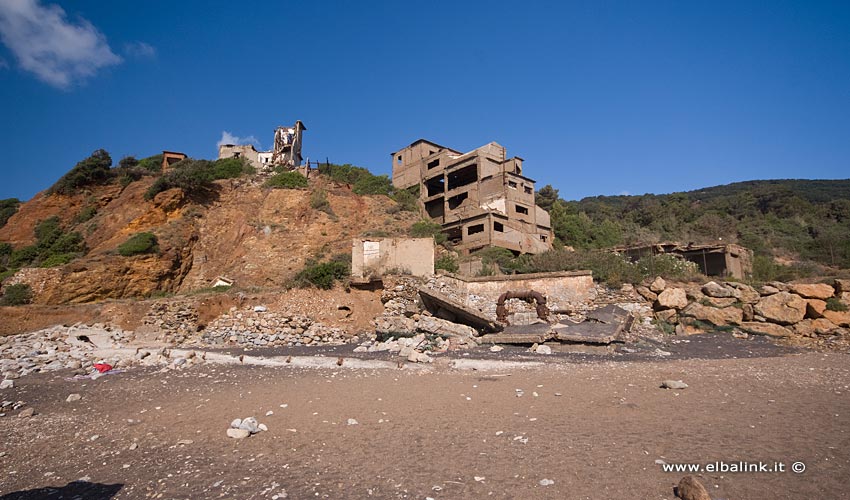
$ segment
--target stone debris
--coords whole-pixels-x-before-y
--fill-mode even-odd
[[[79,394],[74,393],[76,394],[71,394],[66,398],[66,402],[70,403],[81,400],[82,396]]]
[[[238,418],[233,420],[226,432],[227,436],[236,439],[242,439],[249,436],[263,431],[267,431],[268,427],[264,424],[259,423],[255,417],[247,417],[243,419]]]
[[[680,390],[688,387],[688,385],[681,380],[665,380],[661,382],[661,387],[668,389]]]
[[[352,339],[346,332],[338,328],[332,328],[315,322],[307,316],[299,315],[286,315],[270,311],[263,306],[263,311],[251,306],[240,309],[234,306],[226,313],[218,317],[205,328],[200,338],[200,343],[214,345],[271,346],[336,345],[346,344]]]
[[[553,480],[544,478],[537,483],[541,486],[549,486],[555,484],[555,483]]]
[[[0,384],[0,390],[5,389],[13,388],[14,386],[14,381],[10,379],[4,379]]]

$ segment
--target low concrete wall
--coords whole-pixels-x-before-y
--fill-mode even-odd
[[[468,278],[455,275],[450,275],[443,277],[450,285],[470,295],[475,295],[487,298],[494,303],[503,292],[510,291],[535,290],[546,296],[549,303],[556,306],[563,306],[569,303],[585,302],[596,298],[596,291],[590,271],[573,271],[569,272],[541,273],[485,277],[472,277]]]
[[[357,238],[353,239],[352,248],[352,276],[362,278],[372,275],[381,275],[390,270],[398,271],[415,276],[432,276],[434,272],[434,239],[430,238],[389,238],[379,239]]]

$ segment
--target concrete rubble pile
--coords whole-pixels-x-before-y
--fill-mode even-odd
[[[265,306],[247,306],[242,308],[233,307],[226,313],[218,317],[204,329],[200,339],[203,343],[214,345],[273,346],[334,345],[349,343],[349,337],[343,330],[322,325],[303,315],[285,315],[267,310]]]
[[[657,320],[674,326],[677,334],[684,335],[703,332],[706,326],[731,327],[744,335],[753,334],[781,337],[802,337],[811,339],[817,344],[847,344],[850,339],[850,280],[835,279],[834,283],[794,284],[770,282],[757,289],[748,285],[736,282],[720,283],[712,281],[701,286],[691,285],[670,286],[661,277],[636,288],[636,292],[652,304]]]

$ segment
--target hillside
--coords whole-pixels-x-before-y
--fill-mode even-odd
[[[550,211],[556,237],[562,242],[579,249],[605,248],[614,246],[673,241],[704,243],[721,241],[741,244],[754,250],[757,270],[767,279],[773,279],[777,273],[804,275],[816,272],[815,267],[850,268],[850,180],[767,180],[743,182],[691,191],[660,195],[624,196],[598,196],[575,201],[562,200],[551,186],[544,186],[537,194],[538,204]],[[781,268],[786,263],[791,269]]]
[[[218,275],[231,278],[239,289],[252,290],[284,287],[307,262],[327,260],[338,254],[351,254],[351,238],[365,234],[389,234],[406,231],[418,218],[413,212],[400,211],[395,201],[384,195],[356,195],[348,185],[314,174],[305,188],[273,189],[264,186],[265,178],[250,173],[207,182],[202,194],[177,187],[166,189],[147,200],[146,195],[163,176],[145,175],[129,182],[118,174],[74,190],[72,195],[48,190],[23,203],[0,230],[0,241],[7,248],[0,256],[0,264],[8,269],[2,277],[31,284],[37,303],[81,303],[111,298],[142,297],[188,292],[211,287]],[[158,244],[155,252],[123,256],[117,249],[134,234],[153,233]],[[75,233],[82,240],[69,250],[64,248],[24,266],[19,263],[28,253],[74,241]],[[48,225],[53,237],[45,237]]]

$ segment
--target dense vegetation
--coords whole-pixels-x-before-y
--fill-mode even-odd
[[[278,189],[291,189],[306,188],[308,184],[307,178],[297,172],[291,171],[285,171],[277,173],[266,181],[265,186],[268,187]]]
[[[68,172],[64,175],[49,189],[49,193],[54,193],[66,195],[72,195],[82,188],[89,186],[108,183],[113,177],[111,171],[112,159],[108,152],[102,149],[98,149],[87,158],[79,162]]]
[[[235,178],[245,174],[254,173],[254,168],[242,158],[227,158],[214,161],[187,159],[175,163],[161,176],[157,178],[145,194],[145,199],[150,200],[163,191],[174,188],[180,188],[188,197],[202,197],[208,195],[213,186],[212,181],[222,179]]]
[[[51,267],[67,263],[86,252],[85,242],[79,232],[66,232],[62,226],[58,217],[54,216],[37,223],[34,231],[37,242],[33,245],[24,247],[14,250],[7,244],[0,245],[0,256],[4,268],[13,269],[29,266]]]
[[[6,286],[2,297],[0,297],[0,306],[13,306],[27,304],[31,302],[33,295],[30,285],[25,284],[16,284]]]
[[[148,232],[134,234],[118,247],[118,253],[123,256],[131,256],[158,252],[159,250],[157,237],[153,234]]]
[[[308,261],[303,269],[295,276],[293,284],[294,286],[303,288],[312,286],[323,289],[331,289],[336,281],[344,281],[350,276],[351,254],[339,254],[325,262],[318,262],[316,259]]]
[[[0,200],[0,227],[4,227],[9,218],[16,213],[20,205],[20,201],[15,198],[6,199]]]
[[[792,269],[776,264],[772,257],[811,262],[838,268],[850,268],[850,180],[822,181],[794,180],[744,182],[693,191],[663,195],[623,196],[599,196],[576,201],[565,201],[558,196],[558,191],[550,186],[543,186],[536,195],[538,205],[549,211],[557,241],[580,250],[591,250],[615,246],[672,241],[704,243],[721,241],[740,244],[755,251],[755,272],[765,278],[791,278],[808,272],[804,263]]]

